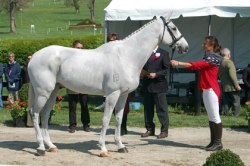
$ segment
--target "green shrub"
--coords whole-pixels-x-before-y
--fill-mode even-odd
[[[7,63],[8,59],[8,52],[13,51],[16,56],[15,60],[16,59],[20,64],[20,65],[24,65],[25,64],[25,60],[28,55],[31,55],[37,51],[41,49],[50,45],[59,45],[63,46],[70,47],[72,46],[72,42],[77,39],[81,40],[84,44],[85,49],[92,49],[96,48],[102,44],[104,40],[102,35],[95,35],[97,36],[77,37],[69,37],[55,38],[51,38],[40,40],[1,40],[0,43],[0,62],[3,63]]]
[[[224,150],[221,150],[211,154],[206,160],[206,163],[202,166],[244,166],[244,164],[243,162],[238,155],[234,153],[228,149]]]
[[[24,83],[19,91],[19,97],[21,101],[28,101],[28,97],[29,85],[27,82],[25,85]]]

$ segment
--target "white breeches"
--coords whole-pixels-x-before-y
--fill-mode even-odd
[[[221,120],[219,112],[219,102],[218,97],[215,92],[214,92],[212,88],[208,89],[203,89],[203,101],[208,115],[209,121],[216,123],[216,124],[221,123]]]

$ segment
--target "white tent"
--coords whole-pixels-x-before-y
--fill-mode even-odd
[[[231,50],[236,66],[241,68],[246,66],[250,61],[250,0],[193,0],[191,1],[185,0],[112,0],[110,4],[105,9],[105,20],[106,34],[112,33],[114,32],[119,34],[120,38],[122,38],[128,35],[135,30],[139,28],[149,21],[155,16],[171,16],[171,18],[180,30],[188,42],[190,47],[189,53],[185,56],[175,55],[175,58],[178,58],[182,60],[196,60],[201,59],[202,55],[204,54],[201,48],[201,45],[204,38],[208,34],[209,24],[211,25],[211,35],[217,36],[222,46],[223,47],[227,47]]]

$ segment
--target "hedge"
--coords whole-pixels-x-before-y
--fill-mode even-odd
[[[38,40],[4,40],[0,41],[0,62],[3,64],[7,63],[8,59],[8,52],[13,51],[16,57],[15,59],[22,65],[26,64],[25,63],[25,60],[28,55],[31,55],[37,51],[47,46],[52,45],[59,45],[69,47],[71,47],[73,41],[77,39],[82,41],[84,43],[84,47],[87,49],[91,49],[96,48],[102,44],[103,44],[104,38],[103,40],[103,35],[95,35],[97,36],[77,37],[71,37],[53,38]]]

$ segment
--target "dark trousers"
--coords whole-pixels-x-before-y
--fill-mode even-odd
[[[246,87],[245,89],[245,93],[246,101],[250,101],[250,88]]]
[[[153,93],[145,92],[144,95],[144,112],[145,126],[148,131],[155,131],[155,125],[153,121],[154,117],[154,106],[156,106],[156,112],[159,120],[161,124],[161,132],[168,132],[169,123],[168,110],[168,106],[166,97],[166,93]]]
[[[240,108],[240,95],[238,91],[234,91],[232,92],[223,92],[222,97],[223,101],[222,102],[222,107],[224,115],[229,115],[229,109],[232,108],[232,111],[233,115],[237,116],[239,114]]]
[[[84,94],[68,94],[69,113],[69,122],[70,126],[68,127],[76,127],[77,123],[76,114],[77,101],[78,103],[78,100],[81,106],[81,121],[84,126],[88,126],[90,122],[90,119],[88,107],[88,95]]]

